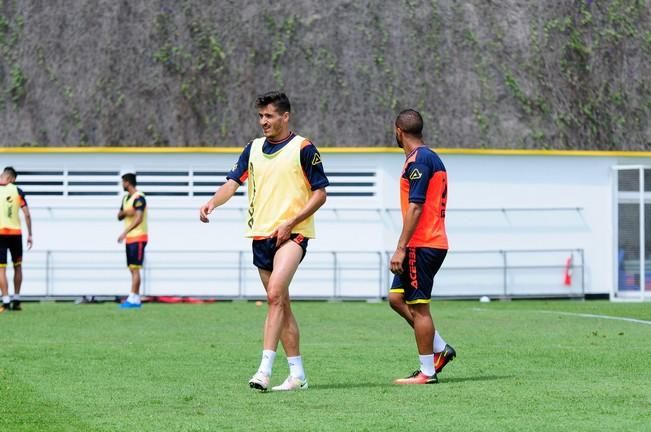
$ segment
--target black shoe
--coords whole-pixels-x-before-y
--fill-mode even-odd
[[[12,311],[22,311],[21,302],[20,300],[13,300],[11,305],[12,309]]]
[[[3,303],[1,307],[0,308],[0,313],[7,312],[9,312],[11,309],[11,303]]]
[[[449,345],[447,343],[444,349],[441,353],[437,353],[436,352],[434,362],[436,374],[437,373],[441,372],[444,367],[451,361],[456,357],[456,351]]]

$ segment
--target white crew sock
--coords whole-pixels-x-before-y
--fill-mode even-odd
[[[141,299],[139,294],[137,294],[131,293],[129,296],[129,300],[128,300],[130,303],[139,304],[141,303]]]
[[[305,374],[303,366],[302,358],[300,355],[293,357],[287,357],[290,372],[290,376],[297,378],[301,380],[305,380]]]
[[[20,294],[14,294],[12,297],[13,300],[16,301],[20,301]]]
[[[2,296],[2,302],[3,304],[7,304],[10,303],[10,297],[8,296]]]
[[[445,349],[446,343],[440,335],[438,331],[439,330],[435,331],[434,342],[434,352],[437,353],[443,352]]]
[[[261,362],[258,371],[263,373],[268,376],[272,376],[272,369],[273,363],[275,359],[276,353],[275,351],[267,350],[263,350]]]
[[[419,355],[420,365],[420,369],[422,373],[428,376],[431,376],[435,374],[434,361],[434,354],[430,354],[426,355]]]

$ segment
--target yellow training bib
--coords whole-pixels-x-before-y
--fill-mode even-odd
[[[306,178],[301,165],[300,156],[301,148],[306,139],[297,135],[280,150],[272,154],[264,154],[262,149],[265,141],[264,137],[253,140],[250,151],[248,173],[248,188],[249,206],[247,216],[247,237],[269,237],[279,225],[297,215],[306,205],[312,194],[310,184]],[[292,233],[298,233],[307,238],[315,238],[314,217],[311,216],[293,228]]]
[[[148,241],[147,209],[148,208],[140,209],[134,205],[135,200],[140,197],[146,197],[142,192],[136,191],[132,196],[125,195],[122,204],[122,208],[126,211],[132,209],[143,211],[143,219],[141,223],[127,234],[126,241],[127,244],[138,242],[144,242]],[[124,219],[124,225],[127,229],[131,224],[136,216],[126,216]]]
[[[21,223],[19,213],[22,203],[22,199],[15,184],[10,183],[5,185],[0,185],[0,235],[21,235]]]

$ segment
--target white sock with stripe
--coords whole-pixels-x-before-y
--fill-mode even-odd
[[[429,354],[427,355],[419,355],[420,365],[420,370],[424,375],[431,376],[435,374],[434,363],[434,354]]]

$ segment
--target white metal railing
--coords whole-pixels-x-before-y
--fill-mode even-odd
[[[542,296],[582,297],[585,293],[585,274],[584,251],[580,249],[560,249],[554,250],[451,251],[435,281],[433,297],[475,297],[483,295],[508,298],[513,297]],[[256,270],[252,265],[251,252],[227,250],[201,251],[148,251],[143,277],[143,295],[168,295],[193,296],[224,298],[262,298],[264,294]],[[83,295],[108,296],[123,295],[129,288],[129,275],[125,267],[124,252],[99,250],[78,251],[66,250],[33,251],[25,258],[23,295],[30,297],[71,297]],[[316,299],[329,299],[382,298],[386,296],[393,277],[387,266],[392,251],[309,251],[295,278],[291,290],[293,298]],[[483,282],[468,287],[468,280],[477,278]],[[571,280],[569,285],[565,285],[568,274]]]

